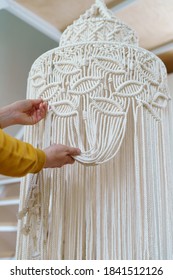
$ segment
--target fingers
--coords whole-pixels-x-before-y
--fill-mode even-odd
[[[72,164],[76,161],[70,156],[67,156],[67,159],[66,164]]]
[[[47,112],[48,106],[46,102],[43,102],[39,104],[39,113],[41,117],[45,117],[45,116]]]
[[[38,99],[28,99],[32,104],[33,106],[37,106],[42,103],[45,102],[40,98]]]
[[[46,112],[48,107],[47,102],[43,101],[45,100],[39,99],[29,99],[31,100],[27,100],[31,102],[33,108],[34,106],[36,109],[43,110],[43,108]]]
[[[35,122],[37,122],[44,118],[45,118],[47,111],[47,107],[48,107],[47,103],[42,101],[38,106],[38,107],[35,106],[36,119]]]
[[[73,164],[75,161],[76,160],[72,157],[80,154],[80,149],[66,146],[67,145],[56,144],[54,144],[44,149],[44,151],[46,155],[46,159],[45,163],[44,168],[56,168],[61,167],[66,164]]]
[[[76,156],[80,155],[81,152],[79,148],[69,147],[68,146],[68,151],[67,149],[68,154],[72,156]]]

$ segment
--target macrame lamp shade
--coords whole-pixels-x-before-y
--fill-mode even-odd
[[[70,26],[66,29],[61,38],[60,46],[47,52],[37,59],[33,65],[29,74],[27,98],[41,98],[48,102],[50,106],[46,119],[32,127],[27,127],[25,131],[25,140],[42,149],[54,143],[59,143],[81,148],[81,156],[76,157],[76,163],[59,169],[42,170],[38,175],[29,175],[24,178],[21,185],[20,206],[17,245],[17,259],[169,259],[173,258],[172,219],[173,210],[172,195],[172,176],[169,145],[169,119],[167,105],[169,98],[165,66],[155,55],[139,47],[136,34],[127,26],[116,18],[106,7],[103,1],[98,0],[89,10]]]

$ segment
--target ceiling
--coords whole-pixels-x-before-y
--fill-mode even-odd
[[[167,66],[168,72],[173,72],[173,0],[133,0],[105,0],[108,7],[115,13],[117,17],[125,22],[137,32],[140,40],[140,46],[147,49],[152,50],[163,59]],[[61,32],[87,9],[96,1],[92,0],[30,0],[16,0],[16,2],[35,14],[56,28]]]

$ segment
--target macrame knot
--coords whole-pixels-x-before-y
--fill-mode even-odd
[[[112,78],[108,78],[108,82],[110,83],[114,80]]]
[[[22,228],[21,232],[22,234],[27,235],[29,234],[30,230],[30,226],[26,225]]]
[[[96,0],[95,4],[98,8],[100,13],[103,18],[111,18],[110,11],[108,11],[108,10],[104,2],[105,1],[100,0]]]
[[[138,106],[139,107],[143,106],[143,103],[141,99],[136,97],[135,99],[136,99]]]
[[[25,208],[19,212],[17,216],[20,221],[26,214],[28,210],[29,209]]]
[[[41,206],[42,205],[39,204],[35,205],[34,210],[34,214],[37,215],[40,213]]]
[[[36,200],[32,198],[28,201],[28,205],[27,205],[29,209],[33,207],[35,201]]]
[[[40,258],[40,253],[38,252],[34,252],[32,255],[32,260],[39,260]]]
[[[138,38],[133,30],[114,16],[112,12],[107,9],[103,0],[96,0],[94,5],[81,17],[65,30],[61,37],[60,46],[46,53],[38,59],[32,67],[29,80],[27,98],[41,98],[49,103],[49,111],[44,121],[26,129],[25,139],[34,146],[41,148],[58,143],[81,148],[81,154],[75,158],[77,162],[73,166],[69,165],[51,170],[44,170],[36,175],[29,175],[22,180],[20,206],[19,218],[23,220],[19,223],[17,252],[16,257],[20,259],[89,259],[158,259],[172,257],[173,245],[171,226],[172,205],[171,200],[172,180],[169,176],[171,158],[167,162],[166,158],[170,151],[167,140],[169,126],[166,118],[169,113],[166,109],[168,98],[166,79],[166,70],[160,60],[155,56],[142,48],[138,48]]]
[[[99,16],[99,15],[104,18],[111,18],[110,12],[108,12],[108,10],[104,2],[105,1],[97,0],[96,0],[95,4],[93,4],[91,8],[85,12],[86,13],[79,18],[83,19],[87,19],[94,16],[95,17]]]

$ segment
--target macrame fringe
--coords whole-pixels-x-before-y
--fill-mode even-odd
[[[79,147],[82,151],[80,156],[76,157],[76,163],[59,169],[45,170],[36,175],[29,175],[24,178],[21,185],[19,220],[16,259],[60,259],[78,260],[85,259],[89,260],[114,259],[120,260],[133,259],[173,259],[173,242],[172,215],[173,211],[172,194],[173,179],[172,170],[173,165],[169,140],[173,138],[172,128],[169,121],[172,115],[171,106],[166,107],[169,99],[169,94],[166,83],[166,71],[160,60],[152,54],[136,46],[137,40],[134,33],[116,19],[107,11],[103,1],[98,0],[87,13],[66,30],[62,36],[60,47],[41,56],[33,65],[28,81],[28,98],[41,98],[49,103],[49,110],[46,119],[34,126],[26,128],[24,140],[42,149],[56,143]]]
[[[169,181],[171,172],[167,160],[170,155],[165,142],[165,133],[167,133],[167,127],[157,120],[142,106],[136,107],[133,103],[128,114],[132,116],[128,118],[125,138],[120,150],[115,158],[102,165],[86,167],[78,163],[72,166],[67,166],[57,170],[45,170],[37,175],[30,175],[24,179],[21,188],[23,194],[27,184],[28,188],[27,195],[23,196],[21,207],[20,217],[25,216],[20,222],[19,231],[23,232],[18,239],[17,259],[151,259],[171,259],[173,250],[172,237],[173,232],[171,227],[172,221],[171,185]],[[52,140],[54,143],[56,133],[60,129],[57,117],[52,119],[52,127],[58,129],[53,134]],[[46,123],[50,121],[48,117]],[[133,124],[133,115],[135,120]]]

